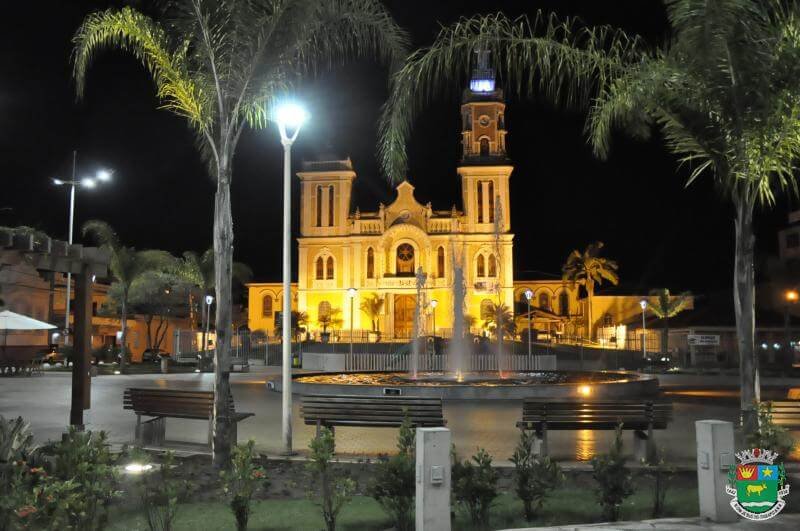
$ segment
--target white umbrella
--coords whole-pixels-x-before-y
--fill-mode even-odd
[[[45,330],[57,328],[57,327],[48,323],[31,318],[24,315],[5,310],[0,312],[0,330],[2,330],[4,338],[3,344],[4,348],[6,344],[8,330]]]

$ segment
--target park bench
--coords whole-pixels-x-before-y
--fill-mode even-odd
[[[406,415],[414,427],[440,427],[445,425],[441,398],[430,398],[407,396],[362,396],[340,395],[304,395],[302,403],[301,412],[306,425],[317,425],[317,436],[323,426],[335,431],[335,426],[362,427],[400,427]]]
[[[800,428],[800,400],[787,400],[783,401],[770,401],[772,417],[774,424],[792,429]]]
[[[123,403],[124,409],[133,410],[137,416],[135,435],[136,443],[143,446],[163,446],[165,440],[166,418],[208,420],[208,444],[211,445],[214,395],[213,391],[196,391],[150,388],[128,388],[124,390]],[[231,421],[231,443],[236,444],[238,435],[237,430],[238,422],[254,415],[254,413],[235,412],[233,396],[229,395],[228,401]],[[142,421],[142,417],[154,417],[148,420]]]
[[[638,457],[646,457],[649,461],[655,454],[653,430],[666,428],[672,417],[672,401],[656,397],[637,400],[625,399],[589,399],[573,398],[549,399],[526,398],[523,403],[522,420],[515,425],[522,430],[534,430],[541,441],[541,455],[547,455],[547,430],[614,430],[621,422],[623,430],[633,430],[636,444],[635,452]]]

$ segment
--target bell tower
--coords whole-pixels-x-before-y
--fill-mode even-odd
[[[461,107],[462,125],[462,161],[457,170],[462,180],[462,195],[467,224],[472,232],[493,232],[495,228],[495,218],[499,216],[501,232],[510,232],[509,179],[513,169],[507,157],[506,150],[505,105],[502,90],[496,87],[495,73],[490,63],[490,50],[475,50],[475,64],[468,88],[464,90]]]

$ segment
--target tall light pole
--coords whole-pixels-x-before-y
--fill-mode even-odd
[[[208,348],[208,340],[210,324],[210,309],[215,297],[211,295],[206,295],[205,300],[206,308],[205,331],[203,345],[203,356],[205,356]]]
[[[350,338],[349,353],[352,360],[353,354],[353,344],[354,322],[354,300],[357,292],[356,288],[351,287],[347,291],[348,298],[350,299]]]
[[[524,293],[527,302],[528,324],[528,332],[527,336],[528,350],[528,358],[530,359],[532,353],[531,342],[531,326],[532,322],[531,309],[531,301],[533,294],[532,290],[526,289]]]
[[[430,303],[432,310],[433,337],[435,338],[436,336],[436,308],[438,304],[438,302],[436,299],[432,299]]]
[[[800,299],[800,295],[796,289],[790,289],[785,292],[784,296],[786,304],[784,310],[784,331],[785,353],[784,368],[792,369],[791,368],[794,362],[794,346],[792,345],[790,329],[790,309],[791,305],[796,304]]]
[[[293,453],[292,442],[291,346],[291,253],[290,247],[291,231],[291,146],[296,139],[303,124],[308,118],[307,112],[300,106],[294,103],[286,103],[276,109],[275,116],[284,149],[283,204],[282,280],[283,284],[282,329],[282,437],[284,448],[284,454],[289,455]]]
[[[642,343],[643,359],[646,359],[646,324],[645,319],[646,311],[648,304],[647,299],[642,299],[640,302],[640,306],[642,310]]]
[[[99,170],[94,177],[85,177],[77,180],[77,151],[73,151],[72,170],[72,178],[69,180],[54,178],[52,183],[58,186],[70,186],[69,201],[68,230],[68,242],[71,246],[73,242],[74,212],[75,208],[75,191],[78,186],[88,189],[94,189],[98,182],[108,182],[111,178],[111,172],[107,170]],[[67,344],[69,339],[69,323],[70,309],[71,287],[71,272],[67,272],[66,293],[65,320],[65,344]]]

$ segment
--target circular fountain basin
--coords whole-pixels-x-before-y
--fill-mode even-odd
[[[382,396],[404,396],[437,397],[447,400],[507,400],[529,398],[634,398],[657,395],[659,391],[659,383],[656,377],[623,371],[546,371],[510,372],[501,377],[497,371],[464,373],[460,379],[437,372],[421,372],[415,380],[407,372],[392,372],[377,371],[371,372],[313,373],[293,375],[292,392],[296,394]],[[270,389],[282,391],[282,383],[280,379],[268,382]]]

